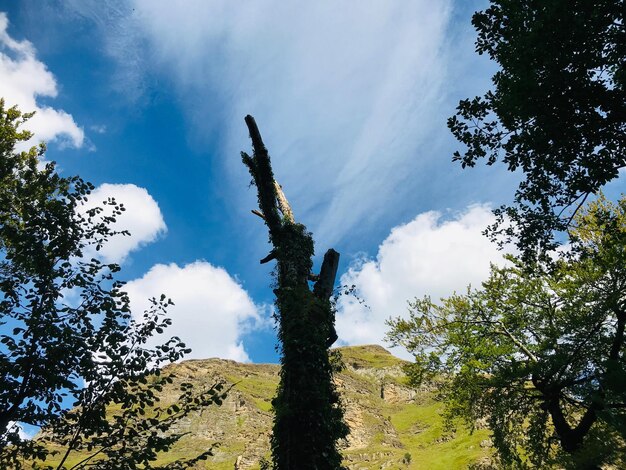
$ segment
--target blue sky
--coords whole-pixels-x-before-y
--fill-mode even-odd
[[[131,230],[133,237],[109,245],[102,256],[121,263],[135,311],[140,312],[148,297],[165,292],[177,303],[170,313],[175,323],[169,333],[181,336],[193,349],[192,357],[218,356],[257,362],[276,361],[275,338],[271,322],[271,266],[258,264],[268,251],[267,233],[260,219],[250,214],[257,197],[238,153],[251,147],[242,117],[254,115],[272,155],[274,168],[298,219],[314,233],[319,258],[330,246],[341,252],[341,283],[357,285],[369,309],[349,298],[340,300],[337,321],[340,344],[382,343],[385,318],[404,314],[407,300],[429,294],[436,298],[481,281],[501,254],[479,233],[491,220],[489,208],[511,200],[517,179],[499,167],[462,170],[451,162],[451,153],[458,148],[445,124],[460,99],[485,92],[495,66],[474,53],[471,13],[485,5],[485,1],[353,1],[337,2],[225,1],[81,0],[67,1],[3,0],[0,6],[0,94],[26,111],[39,110],[30,127],[49,144],[48,159],[57,161],[63,174],[78,174],[98,186],[91,203],[112,195],[129,208],[119,227]]]

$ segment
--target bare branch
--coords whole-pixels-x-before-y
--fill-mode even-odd
[[[266,219],[262,212],[258,211],[260,210],[252,209],[251,212],[264,220],[266,220]]]
[[[275,251],[273,249],[267,256],[260,260],[260,264],[265,264],[272,260],[276,259],[277,256]]]
[[[538,358],[519,340],[506,328],[502,322],[499,322],[499,327],[500,325],[501,330],[497,330],[497,332],[506,336],[510,338],[517,347],[521,349],[524,354],[531,360],[536,363],[538,362]]]

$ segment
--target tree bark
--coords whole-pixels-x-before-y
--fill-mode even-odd
[[[334,470],[342,468],[340,455],[337,448],[337,441],[347,435],[348,429],[343,420],[343,411],[339,403],[339,397],[332,380],[332,367],[329,360],[328,348],[337,338],[334,323],[334,310],[330,300],[338,268],[339,254],[331,248],[326,254],[318,277],[312,291],[308,285],[312,275],[313,238],[305,226],[296,222],[293,212],[281,187],[274,178],[269,156],[254,118],[246,116],[245,121],[249,130],[254,152],[252,157],[242,151],[242,160],[249,170],[257,189],[260,215],[267,225],[272,251],[261,262],[277,261],[276,313],[279,340],[281,344],[281,378],[277,394],[273,402],[275,414],[272,439],[272,453],[274,468],[278,470]]]

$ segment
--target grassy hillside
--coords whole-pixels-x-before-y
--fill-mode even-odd
[[[407,386],[401,367],[403,362],[381,347],[373,346],[340,348],[346,368],[336,378],[346,411],[346,420],[351,430],[349,437],[342,445],[346,465],[351,469],[462,469],[473,463],[488,461],[490,450],[487,430],[479,430],[471,435],[461,427],[451,432],[444,430],[440,404],[434,400],[433,391],[427,388],[416,390]],[[190,433],[172,451],[162,456],[164,462],[195,455],[218,442],[214,456],[197,467],[202,469],[233,470],[237,461],[238,469],[258,469],[260,458],[269,456],[269,439],[272,419],[271,404],[278,382],[279,366],[271,364],[243,364],[228,360],[211,359],[186,361],[172,366],[179,380],[199,383],[213,383],[219,379],[234,385],[222,407],[213,407],[191,417],[181,425],[181,429]],[[175,397],[165,393],[163,399],[166,403]]]

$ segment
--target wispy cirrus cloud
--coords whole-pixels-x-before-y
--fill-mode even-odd
[[[168,71],[184,102],[191,121],[201,133],[208,122],[225,127],[224,155],[235,155],[248,142],[242,117],[249,112],[257,118],[272,154],[276,173],[302,220],[307,220],[321,243],[334,243],[367,217],[374,218],[391,202],[420,138],[427,134],[426,117],[438,100],[445,67],[441,55],[449,12],[449,2],[329,2],[289,3],[274,1],[237,5],[225,1],[178,4],[137,1],[138,20],[148,39],[155,62]],[[232,157],[225,166],[239,181],[243,171],[237,159]]]
[[[476,84],[476,78],[458,81],[459,71],[476,67],[467,25],[460,26],[452,20],[456,5],[451,1],[380,2],[375,0],[300,2],[262,1],[258,2],[129,0],[125,1],[71,1],[74,11],[100,25],[107,54],[114,58],[124,79],[116,78],[116,82],[124,83],[132,100],[149,86],[149,77],[157,76],[175,90],[196,141],[218,134],[217,145],[211,152],[231,179],[227,187],[234,202],[242,211],[254,202],[253,197],[238,190],[247,177],[236,155],[249,144],[242,116],[252,113],[257,119],[272,155],[275,171],[301,220],[305,220],[322,246],[340,241],[355,229],[372,228],[410,202],[417,205],[440,176],[446,186],[445,172],[451,152],[446,143],[445,118],[454,111],[455,101],[449,94],[462,88],[466,82]],[[461,60],[459,50],[468,52]]]

